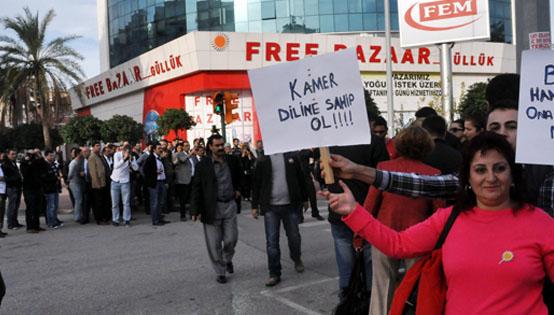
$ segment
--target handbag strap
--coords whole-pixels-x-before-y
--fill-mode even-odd
[[[441,248],[449,232],[453,225],[453,224],[460,213],[460,210],[453,208],[441,233],[434,248],[435,250]]]

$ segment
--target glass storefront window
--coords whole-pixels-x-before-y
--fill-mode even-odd
[[[362,5],[361,0],[348,0],[348,12],[353,13],[361,13],[362,11]]]
[[[334,0],[333,3],[334,14],[347,13],[348,11],[348,1],[344,0]]]
[[[333,14],[333,0],[320,0],[319,3],[319,13],[320,15],[329,14]]]
[[[316,0],[304,0],[304,12],[306,16],[313,16],[318,15],[319,9],[318,2],[320,1]]]
[[[363,25],[362,14],[350,14],[349,17],[349,31],[362,31],[363,29]]]
[[[319,17],[320,27],[320,32],[323,33],[333,32],[334,30],[334,22],[333,15],[322,15]]]

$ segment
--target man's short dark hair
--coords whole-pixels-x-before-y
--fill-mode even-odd
[[[438,115],[436,111],[432,108],[427,106],[421,108],[416,111],[415,116],[417,118],[425,118]]]
[[[241,142],[240,141],[238,138],[233,138],[233,142],[237,141]]]
[[[464,124],[464,119],[460,118],[458,119],[457,119],[451,122],[454,123],[461,124],[463,128]]]
[[[93,147],[96,145],[100,145],[100,141],[93,141],[91,145]]]
[[[516,105],[518,103],[519,95],[520,75],[513,73],[503,73],[505,74],[500,74],[491,79],[487,85],[485,93],[486,100],[490,106],[500,101],[508,99],[515,101]]]
[[[445,136],[446,132],[446,122],[443,117],[437,116],[432,116],[425,118],[422,123],[422,127],[430,133],[431,135],[436,136],[442,138]]]
[[[488,115],[489,114],[496,110],[518,110],[518,105],[516,101],[515,100],[507,99],[503,99],[505,100],[496,101],[498,102],[489,105]]]
[[[219,140],[221,139],[222,141],[223,137],[221,135],[217,134],[215,134],[211,135],[208,139],[207,144],[208,148],[213,144],[214,140]]]
[[[381,116],[379,116],[374,120],[373,125],[374,126],[384,126],[386,130],[387,128],[388,130],[388,125],[386,120]]]
[[[55,152],[53,150],[49,149],[47,151],[46,149],[44,155],[47,156],[50,154],[54,154]]]

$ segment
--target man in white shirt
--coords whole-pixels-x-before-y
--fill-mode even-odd
[[[111,178],[112,218],[112,224],[115,226],[119,226],[120,220],[120,215],[119,208],[120,200],[122,200],[123,206],[123,218],[125,226],[130,226],[131,215],[130,198],[131,187],[130,178],[130,174],[131,170],[138,170],[138,166],[135,160],[130,156],[130,148],[127,144],[122,150],[115,153],[113,158],[114,162]]]

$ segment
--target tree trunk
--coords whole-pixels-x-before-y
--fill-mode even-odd
[[[40,76],[35,72],[35,78],[37,89],[37,93],[39,97],[40,101],[41,120],[44,142],[45,146],[45,150],[52,150],[52,138],[51,138],[49,122],[48,117],[49,117],[48,112],[48,105],[45,99],[40,80]]]

